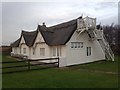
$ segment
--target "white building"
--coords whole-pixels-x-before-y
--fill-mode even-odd
[[[79,17],[79,18],[63,23],[59,24],[54,26],[48,27],[43,23],[43,25],[38,25],[37,29],[36,30],[32,32],[22,31],[21,36],[18,40],[11,44],[12,48],[11,56],[12,55],[23,56],[27,56],[28,59],[33,59],[31,60],[45,58],[60,57],[59,63],[59,67],[72,65],[90,62],[101,60],[103,60],[106,58],[109,60],[114,60],[114,55],[112,51],[109,46],[108,42],[107,42],[103,33],[103,31],[100,25],[97,25],[96,27],[96,19],[94,18],[84,17],[86,18]]]

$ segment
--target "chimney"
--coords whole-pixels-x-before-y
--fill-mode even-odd
[[[46,27],[45,23],[44,21],[42,26]]]

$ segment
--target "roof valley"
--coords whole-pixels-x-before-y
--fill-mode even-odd
[[[53,26],[49,27],[38,25],[37,30],[31,32],[23,31],[22,30],[21,36],[23,36],[25,40],[26,45],[30,47],[30,46],[34,46],[33,45],[38,34],[37,34],[39,30],[44,39],[46,44],[51,45],[65,45],[69,40],[76,29],[77,27],[77,19],[75,19],[64,23],[63,23]],[[18,47],[21,39],[21,37],[13,43],[10,45],[13,47]]]

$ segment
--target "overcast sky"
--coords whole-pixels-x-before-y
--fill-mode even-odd
[[[8,45],[20,37],[21,30],[25,30],[30,31],[36,30],[38,24],[40,24],[41,25],[44,21],[46,24],[46,26],[56,25],[57,24],[71,20],[77,18],[83,14],[84,18],[85,16],[96,17],[97,19],[97,23],[100,23],[100,21],[102,25],[105,25],[113,23],[118,23],[118,0],[111,0],[106,2],[105,0],[94,1],[90,0],[91,1],[85,0],[45,0],[41,0],[38,2],[8,2],[5,0],[6,2],[2,2],[2,5],[0,2],[0,6],[3,9],[0,8],[0,11],[2,11],[2,15],[1,13],[0,17],[2,17],[2,22],[0,22],[0,25],[2,25],[2,44],[4,45]],[[16,0],[12,0],[14,1]],[[1,35],[1,31],[0,33]]]

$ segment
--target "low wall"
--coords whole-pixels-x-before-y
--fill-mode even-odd
[[[65,58],[59,58],[59,67],[63,67],[67,66],[67,59]]]

